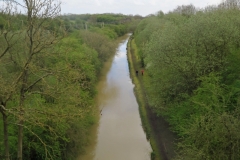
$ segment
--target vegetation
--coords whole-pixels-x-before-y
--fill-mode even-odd
[[[238,0],[228,0],[216,6],[209,6],[204,9],[196,9],[193,5],[181,6],[166,14],[160,12],[141,21],[134,33],[134,37],[139,51],[139,56],[150,78],[145,84],[150,105],[157,115],[164,116],[172,126],[173,131],[177,133],[181,141],[178,145],[178,154],[175,159],[240,159],[239,149],[240,150],[239,140],[240,114],[239,110],[240,100],[240,79],[239,75],[240,62],[240,49],[239,36],[240,8]]]
[[[80,15],[70,14],[61,16],[61,19],[63,19],[63,22],[69,32],[72,32],[77,29],[77,30],[82,29],[93,31],[100,34],[105,35],[107,35],[109,38],[114,39],[118,37],[118,36],[122,36],[127,32],[133,32],[143,17],[136,15],[135,16],[131,15],[113,14],[107,13],[105,14],[95,14],[89,15],[91,14]]]
[[[110,56],[114,54],[117,46],[115,39],[129,31],[131,27],[135,26],[138,20],[130,17],[129,21],[120,23],[119,17],[112,14],[106,15],[93,15],[98,17],[97,21],[104,20],[105,26],[89,24],[87,29],[85,25],[75,27],[71,24],[76,24],[81,22],[88,23],[88,17],[94,16],[76,15],[76,17],[84,17],[81,19],[74,19],[70,16],[60,16],[60,5],[58,1],[46,0],[43,2],[37,2],[30,0],[24,0],[21,5],[12,1],[6,1],[1,9],[0,18],[0,104],[0,111],[2,116],[0,130],[0,159],[34,159],[38,160],[45,159],[75,159],[80,153],[84,152],[84,147],[88,142],[89,127],[96,121],[95,116],[96,109],[94,99],[96,92],[95,86],[98,80],[98,76],[104,63]],[[22,6],[26,12],[24,14],[14,9]],[[115,24],[106,24],[111,22],[105,19],[113,19]],[[128,16],[122,16],[121,17],[127,18]]]
[[[240,159],[240,118],[240,40],[240,0],[227,0],[216,6],[209,6],[204,9],[196,9],[193,5],[181,6],[166,14],[160,11],[155,15],[151,15],[144,19],[140,16],[115,14],[75,15],[60,15],[60,5],[58,1],[48,0],[41,2],[30,0],[25,0],[20,4],[10,1],[5,1],[1,9],[0,19],[0,110],[2,119],[0,119],[0,147],[0,159],[34,159],[38,160],[45,159],[75,159],[79,153],[84,152],[84,147],[88,142],[89,127],[96,121],[94,99],[96,92],[95,86],[103,63],[115,52],[116,46],[115,40],[129,31],[134,31],[134,38],[137,46],[141,67],[145,67],[148,77],[143,81],[146,88],[147,98],[152,110],[158,115],[165,117],[179,137],[178,152],[176,159],[202,159]],[[149,124],[145,124],[148,138],[150,134]],[[16,8],[23,7],[26,12],[21,14]],[[142,117],[146,117],[147,111],[141,110]],[[154,150],[152,157],[159,156]]]

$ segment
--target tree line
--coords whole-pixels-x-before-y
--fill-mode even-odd
[[[69,14],[61,15],[61,19],[62,19],[64,24],[68,30],[70,32],[71,32],[77,29],[83,29],[92,31],[97,32],[101,34],[108,35],[111,39],[115,39],[119,36],[123,36],[127,31],[129,31],[133,32],[136,27],[136,23],[137,24],[144,18],[138,15],[132,16],[134,15],[127,15],[110,13],[106,13],[104,14],[83,14],[79,15],[75,14]]]
[[[117,45],[116,38],[130,30],[122,24],[125,29],[120,35],[112,27],[105,27],[106,31],[102,28],[98,26],[91,26],[88,30],[79,28],[67,28],[65,21],[60,14],[61,5],[58,1],[50,0],[39,1],[31,0],[25,0],[21,3],[16,3],[13,1],[4,1],[1,7],[0,21],[0,110],[2,117],[0,120],[0,159],[16,159],[20,160],[25,159],[32,159],[36,160],[47,159],[68,159],[75,159],[80,154],[84,152],[84,148],[88,143],[89,129],[96,121],[96,115],[98,112],[94,99],[97,92],[95,87],[104,62],[115,53]]]
[[[203,159],[227,159],[235,160],[240,159],[240,134],[240,70],[239,72],[240,64],[240,4],[239,0],[227,0],[216,6],[208,6],[203,9],[198,9],[192,5],[185,5],[179,6],[174,10],[167,13],[160,11],[154,15],[148,17],[141,21],[134,33],[134,37],[139,50],[139,56],[150,78],[145,83],[147,90],[147,96],[152,109],[158,115],[165,117],[172,127],[173,131],[177,133],[180,142],[177,145],[177,154],[176,159],[202,160]]]

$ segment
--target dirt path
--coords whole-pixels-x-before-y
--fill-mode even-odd
[[[145,130],[149,136],[154,152],[155,152],[153,156],[157,158],[158,160],[160,155],[160,159],[164,160],[168,160],[172,159],[175,155],[174,148],[174,142],[176,138],[176,135],[170,131],[170,127],[167,122],[162,118],[164,117],[157,117],[152,111],[147,101],[146,94],[143,81],[146,77],[147,75],[145,71],[143,76],[140,71],[145,69],[141,67],[140,59],[139,61],[136,54],[137,50],[137,49],[135,45],[134,40],[130,41],[128,47],[128,56],[131,69],[131,76],[134,82],[136,88],[139,88],[136,90],[135,88],[135,93],[136,93],[141,102],[144,106],[146,112],[145,115],[145,120],[144,119],[144,115],[142,115],[142,120],[144,121],[149,121],[147,122],[143,122]],[[138,75],[134,74],[138,69]]]

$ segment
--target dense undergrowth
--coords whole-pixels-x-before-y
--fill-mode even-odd
[[[100,72],[105,61],[109,59],[115,53],[117,46],[116,39],[121,36],[134,29],[141,17],[137,17],[111,14],[93,15],[70,15],[60,16],[58,11],[60,6],[54,5],[54,1],[45,1],[49,2],[43,5],[38,3],[34,4],[26,0],[23,5],[27,6],[27,14],[13,13],[15,3],[9,1],[1,8],[0,21],[0,108],[1,115],[0,124],[0,159],[32,159],[36,160],[47,159],[68,159],[66,160],[75,159],[80,154],[84,152],[84,148],[88,143],[89,133],[89,129],[96,121],[95,114],[98,113],[94,100],[96,93],[96,85]],[[104,22],[104,26],[99,24]],[[33,5],[31,8],[27,5]],[[46,9],[44,13],[40,12]]]
[[[239,1],[226,1],[217,6],[209,6],[204,9],[196,9],[193,5],[184,6],[180,6],[173,11],[166,14],[160,12],[141,21],[134,33],[134,37],[139,51],[139,56],[150,78],[145,84],[147,88],[147,94],[150,105],[157,115],[164,116],[171,125],[173,131],[177,133],[181,141],[178,146],[176,159],[192,160],[213,159],[227,159],[236,160],[240,158],[239,152],[240,148],[239,142],[240,138],[239,134],[240,130],[240,78],[239,73],[240,63],[240,18],[240,12]]]

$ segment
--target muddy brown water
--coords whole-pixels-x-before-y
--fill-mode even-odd
[[[130,78],[130,76],[127,58],[127,53],[126,49],[128,40],[130,35],[126,35],[123,39],[118,48],[115,56],[112,61],[107,64],[105,68],[106,72],[101,79],[98,86],[98,91],[97,102],[99,106],[99,122],[93,129],[92,144],[88,148],[85,155],[79,157],[79,160],[150,160],[150,154],[152,150],[150,144],[147,140],[141,124],[137,101],[133,90],[134,86]]]

